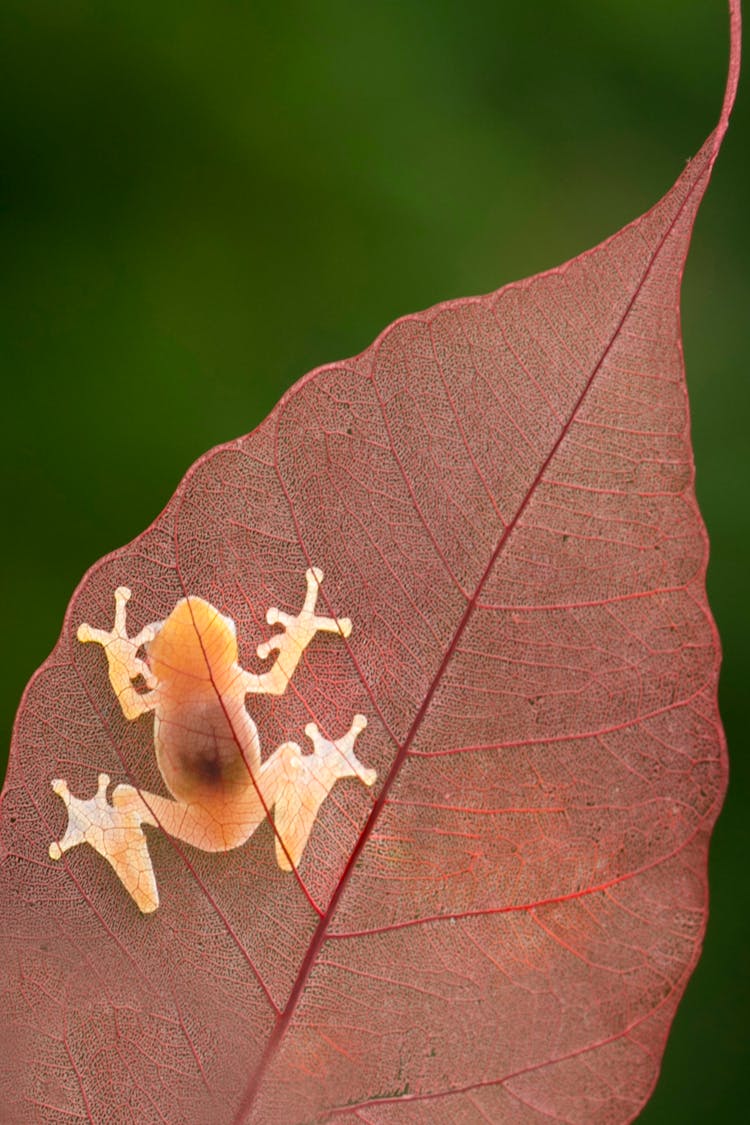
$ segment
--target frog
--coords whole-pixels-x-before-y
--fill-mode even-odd
[[[332,633],[345,640],[352,634],[352,620],[319,615],[315,609],[324,571],[317,566],[305,571],[306,592],[301,610],[294,616],[273,607],[267,610],[266,623],[282,628],[256,647],[261,662],[273,658],[272,667],[258,673],[245,670],[239,662],[237,630],[234,620],[198,594],[180,598],[165,620],[149,624],[129,637],[126,610],[133,593],[127,585],[116,588],[113,628],[99,629],[83,621],[76,630],[79,643],[100,645],[106,657],[109,683],[125,719],[134,722],[153,714],[153,742],[156,762],[169,797],[142,790],[129,783],[118,783],[107,801],[110,776],[100,772],[95,796],[85,799],[73,796],[65,779],[57,778],[50,784],[67,808],[68,821],[64,836],[49,845],[49,858],[58,860],[73,847],[86,843],[106,859],[143,915],[159,907],[159,893],[143,825],[161,830],[178,841],[207,852],[224,852],[243,846],[267,817],[273,825],[276,863],[285,872],[297,871],[321,806],[338,780],[353,778],[372,788],[378,772],[361,764],[355,752],[355,742],[368,725],[365,714],[355,713],[348,731],[331,741],[312,720],[303,730],[313,749],[305,753],[298,742],[286,741],[264,760],[258,730],[248,709],[247,698],[255,694],[284,695],[304,653],[318,633]]]

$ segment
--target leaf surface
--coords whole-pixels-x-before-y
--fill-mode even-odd
[[[156,523],[132,544],[94,566],[73,597],[58,646],[28,687],[18,717],[2,805],[3,1097],[10,1121],[225,1122],[622,1122],[634,1119],[653,1086],[670,1021],[699,954],[706,916],[706,851],[726,782],[725,754],[716,701],[719,647],[705,597],[706,536],[696,505],[679,326],[679,288],[692,225],[728,122],[738,71],[739,11],[733,4],[733,57],[721,123],[662,202],[611,239],[563,266],[484,297],[452,301],[394,323],[359,357],[312,372],[292,389],[260,428],[198,461]],[[65,813],[49,782],[63,775],[76,793],[93,793],[99,772],[162,793],[150,717],[127,723],[111,691],[100,654],[75,640],[80,622],[108,620],[114,588],[129,586],[135,627],[166,618],[181,597],[198,594],[236,621],[242,665],[252,669],[268,606],[296,611],[302,577],[309,566],[323,567],[322,612],[351,617],[352,637],[315,641],[284,698],[252,697],[249,705],[266,754],[315,721],[324,732],[346,730],[357,712],[369,719],[358,750],[379,779],[374,791],[342,780],[323,805],[296,875],[278,869],[269,821],[240,850],[208,854],[158,833],[148,834],[162,905],[144,917],[98,854],[82,846],[53,864],[47,849],[65,830]]]

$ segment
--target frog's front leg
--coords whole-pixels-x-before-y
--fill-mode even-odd
[[[246,692],[279,695],[284,692],[305,650],[318,631],[329,632],[347,638],[351,633],[352,626],[350,619],[319,616],[315,611],[319,588],[323,578],[323,571],[316,567],[306,570],[307,591],[303,606],[298,615],[292,616],[274,607],[267,611],[266,619],[269,625],[280,624],[284,626],[284,631],[274,635],[267,641],[258,646],[257,653],[262,660],[268,658],[274,650],[278,653],[275,664],[268,672],[259,675],[247,672],[243,672],[243,685]]]
[[[127,637],[126,606],[131,596],[130,588],[122,586],[115,590],[115,618],[112,630],[108,631],[92,627],[87,623],[81,623],[77,633],[78,640],[83,643],[97,643],[103,647],[107,659],[110,684],[126,719],[133,720],[153,709],[155,702],[154,692],[156,681],[147,663],[139,658],[137,654],[140,648],[154,639],[162,623],[147,624],[135,637]],[[148,690],[140,693],[132,682],[140,678],[143,680]]]

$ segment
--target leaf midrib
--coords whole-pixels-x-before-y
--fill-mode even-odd
[[[697,192],[699,203],[710,175],[720,139],[717,129],[690,164],[707,159],[707,167],[699,171],[659,241],[652,251],[633,292],[560,431],[527,490],[515,514],[504,529],[472,594],[467,597],[467,604],[406,737],[397,754],[328,904],[316,926],[286,1003],[277,1018],[257,1067],[250,1078],[234,1119],[234,1125],[244,1125],[262,1085],[264,1076],[286,1034],[339,904],[360,856],[369,840],[385,805],[390,791],[421,727],[422,722],[471,618],[482,591],[504,548],[537,490],[589,393],[606,359],[619,336],[652,270],[672,232]],[[294,506],[281,478],[276,458],[277,472],[302,550],[304,544]],[[665,200],[676,188],[677,184],[653,208],[633,221],[629,227],[640,226],[646,216],[664,204]],[[579,262],[622,235],[627,228],[573,261]],[[417,511],[428,535],[430,534],[417,505]],[[296,396],[294,390],[285,401],[284,406]],[[361,681],[374,705],[367,683]],[[277,443],[280,426],[277,421],[275,437]],[[568,266],[545,272],[558,273]],[[411,319],[421,319],[425,314],[418,314]],[[501,290],[488,296],[495,299]],[[713,150],[705,152],[713,140]]]

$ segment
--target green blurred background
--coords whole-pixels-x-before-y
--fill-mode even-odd
[[[494,0],[417,0],[265,4],[230,2],[4,0],[0,13],[0,158],[4,164],[0,314],[3,362],[2,460],[2,722],[6,745],[23,686],[54,645],[69,596],[90,563],[138,534],[160,511],[190,463],[209,447],[254,428],[288,386],[311,367],[359,352],[395,317],[451,297],[479,293],[558,264],[612,233],[660,198],[715,124],[723,90],[728,30],[724,0]],[[657,1092],[640,1120],[646,1123],[740,1121],[747,1109],[749,770],[746,749],[749,505],[746,331],[748,303],[748,104],[742,96],[698,222],[685,281],[683,312],[699,496],[714,545],[708,583],[725,650],[721,700],[733,761],[730,791],[712,851],[712,911],[705,952],[676,1020]]]

